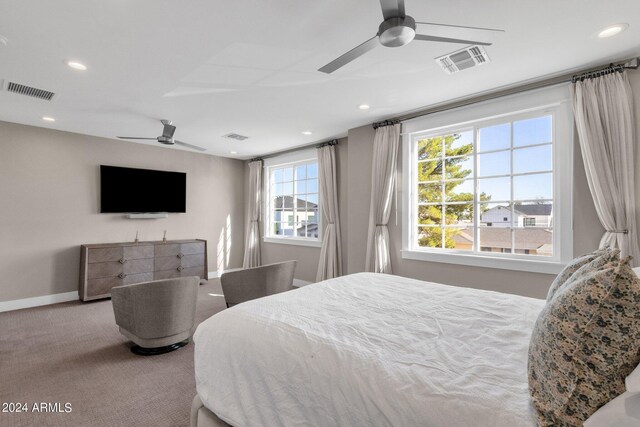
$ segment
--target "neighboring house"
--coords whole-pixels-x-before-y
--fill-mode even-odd
[[[552,220],[552,205],[548,203],[540,203],[536,204],[518,204],[514,205],[513,220],[514,227],[538,227],[547,228],[551,226]],[[481,224],[490,227],[510,227],[512,222],[512,212],[510,206],[497,206],[486,211],[481,214]]]
[[[307,237],[318,238],[318,227],[317,223],[318,213],[318,205],[308,201],[290,196],[277,196],[274,200],[273,211],[275,227],[274,234],[278,235]],[[295,210],[294,207],[294,199],[295,201]]]
[[[512,244],[514,245],[514,249],[513,253],[548,256],[553,256],[553,235],[551,231],[543,228],[525,228],[515,230],[515,235],[512,240],[512,235],[511,230],[505,227],[500,227],[490,228],[486,227],[480,229],[480,250],[486,252],[511,253]],[[459,249],[468,250],[472,249],[474,238],[472,229],[462,229],[453,239],[456,245],[454,249]]]

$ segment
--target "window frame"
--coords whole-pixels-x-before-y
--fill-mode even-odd
[[[318,164],[317,149],[307,149],[271,158],[265,159],[263,167],[264,171],[263,190],[264,197],[263,204],[263,234],[262,238],[264,243],[272,243],[316,247],[321,247],[322,243],[323,232],[319,183],[319,168],[318,171],[318,212],[317,216],[318,232],[318,238],[293,236],[282,236],[272,234],[271,187],[271,170],[278,169],[290,166],[294,168],[295,175],[295,165],[314,163]],[[294,174],[292,182],[295,196],[296,179]]]
[[[515,95],[433,115],[410,123],[403,135],[402,188],[403,202],[402,258],[406,259],[545,273],[558,273],[573,256],[572,207],[573,161],[573,118],[566,88],[534,91],[523,95]],[[512,253],[494,253],[482,252],[478,239],[480,215],[477,209],[474,196],[474,239],[479,248],[477,252],[462,249],[428,248],[416,248],[414,236],[417,232],[417,183],[416,179],[417,139],[448,134],[473,129],[474,194],[478,191],[476,132],[478,128],[552,114],[552,153],[554,233],[553,237],[554,253],[553,257],[545,257]],[[513,168],[513,143],[508,150]],[[495,150],[487,150],[484,154]],[[512,171],[508,176],[514,176]],[[513,201],[513,186],[511,197]]]

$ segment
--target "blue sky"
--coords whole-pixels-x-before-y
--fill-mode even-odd
[[[511,174],[511,153],[509,149],[511,145],[511,123],[505,123],[479,129],[477,145],[479,170],[477,172],[479,191],[491,195],[492,200],[510,200],[511,192],[511,182],[508,177],[498,178],[482,178],[498,175]],[[513,122],[513,174],[548,171],[552,169],[552,145],[547,145],[532,147],[525,147],[531,145],[550,143],[552,139],[552,116],[545,116]],[[514,189],[514,200],[533,200],[541,198],[548,199],[552,198],[552,173],[540,174],[514,177],[513,181]],[[462,132],[460,138],[453,144],[454,148],[471,143],[473,139],[473,131]],[[456,188],[456,192],[473,191],[471,182],[466,182]],[[465,169],[473,169],[473,157],[461,163]],[[495,150],[508,150],[490,153]]]
[[[318,166],[316,162],[311,164],[286,167],[272,170],[272,176],[271,180],[272,190],[272,196],[290,195],[294,195],[294,183],[293,181],[294,173],[296,178],[295,187],[295,194],[297,198],[316,204],[318,203]]]

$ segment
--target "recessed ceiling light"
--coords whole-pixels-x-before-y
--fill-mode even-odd
[[[370,108],[370,106],[366,104],[362,104],[358,106],[358,109],[363,110],[369,110]]]
[[[304,135],[308,135],[306,136],[311,135],[312,135],[312,132],[310,131],[303,131],[302,134]]]
[[[622,32],[627,29],[629,25],[625,23],[619,23],[621,24],[616,24],[606,28],[599,32],[598,35],[599,38],[606,38],[614,36]]]
[[[230,154],[237,154],[237,151],[230,151]]]
[[[42,119],[43,120],[49,122],[55,122],[55,118],[47,116],[43,116]]]
[[[75,61],[67,61],[66,64],[70,67],[77,70],[83,71],[87,70],[87,66],[82,63]]]

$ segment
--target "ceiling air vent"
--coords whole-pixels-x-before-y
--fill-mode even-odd
[[[41,89],[23,85],[18,83],[13,82],[9,82],[7,86],[7,91],[18,94],[37,98],[42,100],[51,101],[55,93]]]
[[[490,62],[490,60],[483,47],[479,46],[471,46],[466,48],[459,50],[437,58],[435,60],[444,70],[448,74],[452,74],[462,70],[484,64]]]
[[[234,133],[230,133],[228,134],[223,136],[223,138],[225,138],[239,141],[243,141],[247,139],[248,139],[248,137]]]

